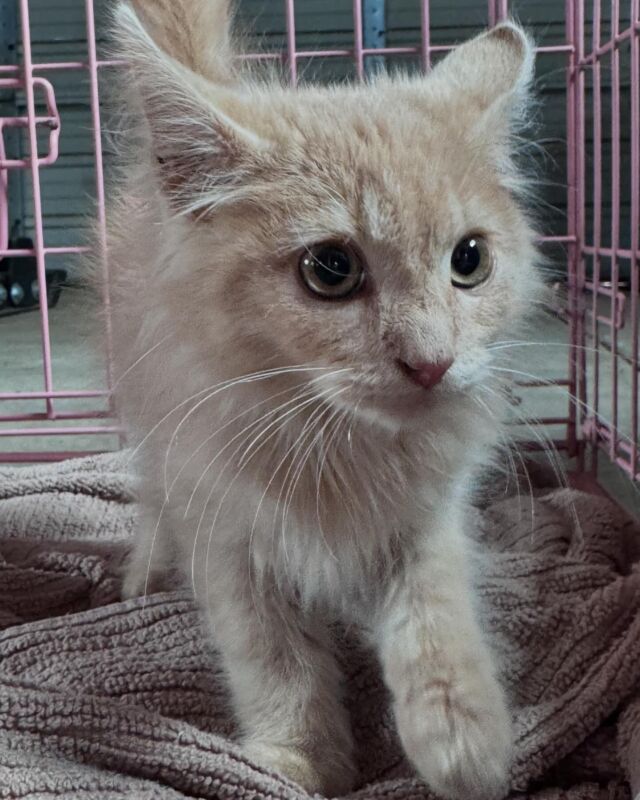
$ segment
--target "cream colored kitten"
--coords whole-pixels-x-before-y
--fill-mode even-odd
[[[341,679],[326,624],[335,619],[360,626],[379,654],[405,752],[432,790],[448,798],[497,797],[507,792],[512,738],[509,712],[474,604],[468,508],[476,474],[487,464],[500,435],[501,400],[490,347],[529,311],[538,289],[532,233],[517,197],[521,184],[510,159],[510,137],[525,113],[534,52],[525,34],[513,24],[504,24],[455,49],[428,76],[378,77],[369,85],[288,88],[238,73],[231,53],[225,0],[142,0],[118,5],[116,38],[128,63],[129,110],[135,121],[131,150],[111,216],[110,247],[116,359],[121,372],[135,364],[119,387],[118,401],[135,447],[144,517],[124,588],[131,595],[143,592],[167,569],[179,564],[192,585],[224,663],[246,751],[256,762],[286,774],[312,792],[340,794],[356,784],[349,720],[340,700]]]

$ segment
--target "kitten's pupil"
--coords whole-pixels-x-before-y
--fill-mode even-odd
[[[348,254],[343,250],[333,247],[326,246],[318,249],[314,254],[314,272],[319,281],[329,286],[336,286],[343,282],[349,275],[351,271],[351,260]]]
[[[454,251],[452,258],[452,264],[456,272],[461,275],[467,276],[472,274],[481,265],[482,255],[476,238],[469,238],[460,242]]]

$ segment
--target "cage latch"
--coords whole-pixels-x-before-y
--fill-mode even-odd
[[[4,137],[4,129],[14,127],[26,129],[29,125],[29,116],[17,115],[0,117],[0,261],[2,257],[2,252],[8,250],[9,240],[9,213],[8,180],[7,170],[29,168],[31,163],[29,158],[7,158]],[[47,166],[56,162],[59,155],[59,141],[61,124],[53,87],[49,81],[40,77],[34,77],[32,81],[34,89],[43,92],[46,109],[46,116],[35,116],[35,125],[45,126],[49,130],[48,143],[48,152],[42,156],[38,156],[37,161],[38,166]],[[24,88],[24,80],[19,77],[0,78],[0,89],[18,90]]]

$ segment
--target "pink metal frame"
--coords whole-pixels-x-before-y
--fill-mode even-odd
[[[583,446],[577,448],[581,468],[597,474],[598,452],[602,451],[634,481],[640,478],[638,463],[638,303],[640,256],[640,0],[628,0],[621,8],[621,0],[610,0],[610,28],[605,39],[602,0],[592,0],[592,22],[589,40],[585,24],[585,3],[575,3],[571,22],[575,40],[574,67],[570,78],[569,115],[573,121],[570,135],[575,141],[575,158],[570,183],[573,187],[572,223],[577,236],[570,260],[572,310],[572,392],[578,400],[572,411],[573,435],[578,421]],[[622,162],[625,155],[630,171],[630,248],[621,247],[623,186]],[[626,79],[629,90],[628,131],[621,128],[623,72],[623,60],[628,62]],[[608,132],[611,141],[610,186],[603,186],[603,141]],[[610,246],[603,244],[604,203],[608,193],[610,204]],[[609,131],[604,130],[604,106],[603,91],[606,87],[609,94]],[[620,392],[622,370],[630,372],[630,392]],[[609,260],[610,274],[605,282],[602,277],[602,259]],[[587,169],[592,169],[591,196],[586,195]],[[628,328],[626,353],[621,344],[621,333],[626,324]],[[605,384],[610,389],[608,407],[602,409]],[[620,268],[624,263],[629,279],[626,286],[621,279]],[[607,371],[601,364],[605,350],[612,363]],[[620,422],[622,415],[629,418],[628,428],[623,432]],[[620,24],[624,10],[628,13],[625,23]],[[590,352],[593,364],[588,366]]]
[[[4,144],[0,143],[0,256],[36,256],[39,289],[43,377],[43,390],[39,392],[0,392],[0,401],[43,400],[47,409],[43,412],[0,415],[0,423],[47,422],[46,426],[0,427],[0,437],[101,435],[119,433],[118,425],[86,425],[56,426],[55,420],[96,421],[110,415],[102,410],[85,410],[78,412],[62,412],[56,409],[56,400],[74,398],[90,398],[110,397],[110,388],[87,391],[71,391],[54,388],[48,303],[45,287],[45,263],[48,255],[59,254],[77,255],[86,251],[84,246],[47,247],[44,238],[44,224],[40,184],[40,169],[55,162],[58,157],[58,144],[61,126],[52,85],[36,73],[75,70],[88,72],[93,131],[99,247],[108,278],[108,265],[106,255],[105,201],[99,96],[99,69],[119,65],[116,61],[98,60],[93,0],[85,0],[86,30],[88,57],[86,61],[34,63],[32,55],[29,0],[19,0],[21,37],[23,58],[20,66],[0,65],[0,88],[23,88],[26,96],[27,116],[0,119],[0,138],[4,125],[27,127],[30,156],[22,161],[5,159]],[[8,207],[6,170],[14,168],[30,169],[31,175],[34,223],[34,249],[8,249]],[[81,454],[76,451],[60,452],[37,451],[33,452],[0,452],[0,461],[13,462],[63,459]],[[37,143],[37,127],[44,124],[50,128],[48,155],[43,158],[39,157]],[[47,118],[37,117],[35,110],[35,93],[37,88],[44,89],[48,110]],[[107,321],[107,386],[112,387],[110,348],[110,329]],[[106,291],[104,301],[108,312],[109,297]]]
[[[640,0],[625,0],[630,8],[630,23],[621,29],[619,0],[565,0],[565,42],[538,48],[539,55],[562,54],[566,57],[568,216],[566,233],[542,241],[563,245],[567,250],[569,295],[567,314],[572,345],[567,374],[550,383],[570,390],[566,416],[537,420],[540,425],[565,425],[566,437],[553,443],[579,459],[580,467],[595,469],[595,452],[601,448],[632,477],[638,476],[638,318],[640,135]],[[105,235],[105,205],[99,96],[99,72],[119,64],[97,58],[93,0],[77,0],[85,4],[88,57],[86,61],[33,63],[28,0],[19,0],[23,54],[21,66],[0,66],[0,88],[21,86],[26,93],[27,113],[25,118],[0,119],[0,257],[36,255],[40,287],[43,388],[40,392],[1,392],[0,401],[43,400],[47,409],[41,413],[0,414],[0,437],[107,434],[118,432],[117,425],[88,424],[110,415],[103,411],[60,412],[55,402],[68,398],[94,399],[109,396],[109,390],[69,391],[56,387],[52,367],[48,307],[44,288],[46,256],[53,254],[83,253],[83,247],[51,248],[45,244],[39,170],[56,161],[60,122],[51,85],[42,75],[54,71],[80,71],[88,74],[91,104],[100,255],[108,271]],[[430,0],[420,0],[420,39],[413,46],[366,48],[363,39],[363,0],[353,0],[354,45],[350,49],[298,50],[296,42],[295,0],[284,0],[286,43],[282,53],[246,53],[248,59],[281,59],[294,86],[298,79],[298,64],[302,58],[352,58],[358,78],[364,77],[367,56],[418,56],[425,71],[430,68],[432,56],[449,50],[451,46],[431,44]],[[631,249],[620,249],[620,51],[630,49],[632,203],[631,201]],[[34,250],[9,250],[6,210],[7,169],[29,168],[33,187]],[[631,433],[627,438],[618,434],[618,331],[624,321],[625,299],[619,280],[619,262],[628,262],[631,276],[630,308],[632,350]],[[603,189],[600,177],[602,164],[602,68],[605,63],[611,68],[612,140],[612,246],[601,246]],[[613,395],[613,417],[606,422],[598,412],[598,382],[608,378],[599,371],[598,353],[591,374],[587,368],[586,345],[600,347],[603,327],[609,330],[613,367],[610,377]],[[9,161],[5,156],[2,141],[2,127],[12,125],[27,127],[31,154],[23,161]],[[594,185],[592,238],[587,242],[585,176],[589,145],[593,150]],[[77,452],[0,453],[0,461],[52,460],[78,454]],[[492,25],[509,16],[509,0],[487,0],[487,24]],[[592,73],[593,144],[588,145],[586,123],[586,73]],[[603,42],[601,28],[601,7],[610,1],[613,22],[612,35]],[[38,125],[50,127],[48,155],[40,157],[36,146]],[[600,281],[599,263],[602,257],[612,258],[611,282]],[[592,2],[592,41],[585,42],[585,5]],[[43,91],[48,111],[45,117],[35,115],[35,95]],[[610,314],[604,316],[598,301],[607,297]],[[594,267],[591,277],[587,277],[586,260],[591,257]],[[70,428],[54,424],[61,419],[77,423]],[[44,423],[36,428],[23,425],[39,419]],[[589,401],[594,411],[584,411]],[[19,426],[2,427],[11,421]],[[107,329],[107,351],[111,339]],[[543,385],[533,381],[528,386]]]

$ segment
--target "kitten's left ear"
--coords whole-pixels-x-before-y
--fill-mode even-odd
[[[505,111],[512,119],[524,110],[533,73],[535,53],[534,43],[522,28],[511,22],[506,22],[460,45],[435,67],[429,81],[440,82],[450,90],[454,90],[461,97],[466,97],[480,111]]]

